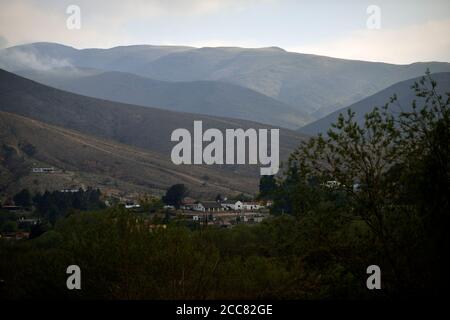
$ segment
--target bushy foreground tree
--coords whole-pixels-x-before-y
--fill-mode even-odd
[[[335,259],[341,259],[345,253],[381,265],[386,280],[385,284],[393,294],[419,295],[443,292],[449,283],[448,268],[450,213],[449,201],[450,167],[450,128],[449,93],[445,97],[438,93],[437,84],[428,73],[412,87],[418,98],[406,111],[395,95],[386,105],[367,114],[363,126],[357,123],[354,112],[349,110],[346,116],[341,115],[326,135],[320,135],[301,145],[290,158],[286,175],[279,183],[279,187],[275,195],[274,211],[291,213],[304,220],[310,219],[323,227],[317,232],[322,232],[324,238],[331,238],[334,233],[330,225],[338,231],[349,232],[357,228],[361,240],[359,244],[352,243],[358,238],[350,238],[349,233],[340,235],[337,239],[329,239],[330,253]],[[352,260],[345,258],[343,263],[347,264]]]

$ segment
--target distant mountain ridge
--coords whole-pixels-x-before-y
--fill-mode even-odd
[[[22,76],[53,87],[83,95],[102,99],[144,106],[157,107],[169,110],[243,119],[291,129],[296,129],[310,121],[310,117],[306,114],[301,112],[279,101],[247,88],[223,82],[212,81],[172,82],[154,80],[129,73],[113,71],[104,72],[91,69],[76,69],[61,68],[46,71],[28,70],[22,70],[15,72]]]
[[[424,102],[422,98],[416,96],[411,86],[422,77],[418,77],[397,83],[377,93],[347,107],[340,109],[325,117],[309,124],[299,129],[299,132],[309,135],[315,135],[319,133],[326,133],[332,123],[336,123],[340,113],[346,116],[348,108],[355,112],[355,118],[361,125],[364,121],[364,115],[372,111],[376,107],[381,107],[390,101],[390,98],[395,94],[398,100],[392,107],[391,109],[398,113],[402,111],[407,112],[411,110],[413,100],[416,100],[418,108]],[[450,73],[434,73],[431,78],[437,82],[437,89],[438,93],[443,94],[450,91]],[[401,106],[401,110],[396,106],[397,102]]]
[[[169,46],[127,46],[108,49],[87,49],[79,50],[58,44],[37,43],[4,49],[0,51],[0,67],[10,71],[30,68],[30,60],[41,69],[68,66],[99,69],[107,71],[119,71],[132,73],[157,80],[168,81],[222,81],[245,87],[278,100],[301,112],[308,113],[316,119],[340,108],[347,106],[398,82],[422,75],[428,67],[433,72],[450,72],[450,64],[445,62],[423,62],[404,65],[347,60],[314,55],[288,52],[278,48],[269,48],[251,49],[231,47],[207,48],[200,48]]]

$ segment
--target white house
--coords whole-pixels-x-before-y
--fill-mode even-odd
[[[44,168],[42,167],[38,167],[36,168],[32,168],[32,172],[35,173],[51,173],[55,172],[55,168],[53,167]]]
[[[203,202],[199,202],[194,205],[193,210],[197,211],[208,212],[218,212],[222,210],[222,206],[218,202],[212,201],[205,201]]]
[[[63,189],[61,190],[60,191],[60,192],[65,193],[75,193],[79,192],[79,189]]]
[[[140,208],[140,205],[138,204],[130,203],[126,203],[125,206],[126,209],[129,209]]]
[[[221,204],[220,204],[224,209],[233,210],[242,210],[243,208],[243,203],[240,201],[226,200],[228,201],[221,202]]]
[[[335,180],[332,180],[328,181],[323,185],[328,188],[335,189],[339,188],[341,185],[341,183]]]
[[[258,210],[263,208],[265,207],[259,204],[260,203],[252,202],[244,202],[242,205],[243,209],[246,210]]]

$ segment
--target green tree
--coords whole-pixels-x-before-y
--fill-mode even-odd
[[[258,197],[261,199],[269,199],[273,198],[277,189],[277,185],[276,180],[274,175],[264,175],[260,177],[259,189],[259,193]]]
[[[32,205],[32,198],[31,194],[28,189],[23,189],[13,197],[13,199],[16,205],[24,207],[28,207]]]
[[[24,144],[20,144],[20,147],[24,153],[31,157],[31,156],[35,155],[36,151],[36,147],[30,143],[26,143]]]
[[[174,206],[177,208],[179,208],[181,204],[183,199],[187,194],[188,191],[184,184],[175,184],[170,187],[166,192],[162,199],[165,204]]]
[[[16,222],[14,221],[9,220],[4,223],[3,224],[1,227],[1,231],[4,232],[14,232],[18,230],[18,226]]]

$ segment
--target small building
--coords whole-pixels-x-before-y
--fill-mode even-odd
[[[332,189],[336,189],[340,187],[341,185],[342,184],[338,181],[334,180],[330,180],[323,184],[326,187]]]
[[[32,226],[37,224],[41,221],[39,219],[35,218],[26,218],[22,217],[18,219],[18,223],[23,226],[24,225]]]
[[[240,201],[232,200],[228,200],[220,203],[221,207],[228,210],[242,210],[243,208],[243,203]]]
[[[55,168],[53,167],[34,167],[36,168],[32,168],[32,172],[35,173],[51,173],[55,172]]]
[[[193,209],[196,211],[209,212],[218,212],[222,210],[223,209],[220,203],[213,201],[203,201],[205,202],[200,202],[196,203]]]
[[[244,210],[258,210],[264,208],[264,206],[256,202],[244,202],[243,205],[242,204]]]
[[[2,209],[6,211],[14,212],[21,211],[22,209],[22,207],[14,205],[5,205],[1,206],[1,210]]]
[[[184,210],[194,210],[195,204],[196,206],[196,202],[193,198],[187,197],[186,197],[182,200],[180,208]]]
[[[80,189],[63,189],[59,191],[62,193],[76,193],[80,191]]]
[[[260,223],[267,217],[263,215],[255,215],[254,217],[253,215],[252,221],[255,223]]]
[[[23,232],[20,231],[16,232],[9,232],[1,234],[0,233],[0,238],[2,238],[6,240],[21,240],[28,239],[30,234],[29,232]]]
[[[266,219],[268,215],[261,214],[255,213],[247,213],[249,212],[239,215],[236,219],[236,221],[240,223],[251,224],[256,224],[260,223],[265,219]]]
[[[125,204],[125,209],[131,209],[140,208],[140,206],[141,205],[132,203],[129,203]]]

